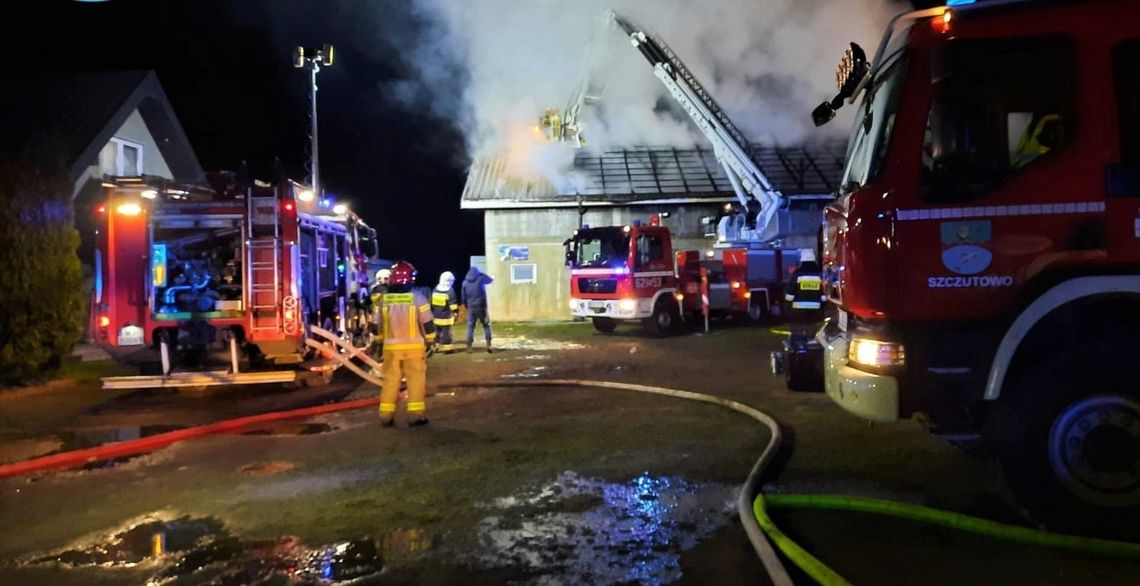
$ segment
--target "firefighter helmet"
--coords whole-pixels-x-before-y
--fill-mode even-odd
[[[380,283],[387,284],[390,279],[391,275],[391,270],[387,268],[382,268],[377,271],[375,275],[375,280]]]
[[[391,268],[390,284],[395,286],[406,285],[410,286],[414,284],[416,275],[416,270],[413,265],[405,261],[398,261]]]

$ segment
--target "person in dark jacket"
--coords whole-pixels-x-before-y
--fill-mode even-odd
[[[481,322],[486,340],[486,349],[488,353],[492,352],[491,344],[492,334],[487,311],[486,285],[493,283],[493,278],[483,273],[476,267],[471,267],[466,276],[461,287],[461,301],[467,310],[467,351],[471,350],[474,338],[474,332],[476,321]]]

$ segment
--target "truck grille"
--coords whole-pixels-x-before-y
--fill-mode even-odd
[[[588,278],[584,277],[578,279],[578,290],[582,293],[594,293],[603,294],[616,292],[617,284],[617,280],[613,278]]]

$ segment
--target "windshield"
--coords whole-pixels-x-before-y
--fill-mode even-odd
[[[907,65],[906,55],[900,52],[877,73],[873,85],[867,90],[856,114],[852,136],[848,151],[848,160],[841,186],[842,192],[849,192],[864,185],[878,175],[886,155],[886,150],[894,124],[901,88]]]
[[[624,266],[628,265],[629,243],[629,234],[620,227],[607,227],[609,228],[583,229],[578,232],[574,239],[574,244],[576,252],[576,265],[580,267],[613,267]]]

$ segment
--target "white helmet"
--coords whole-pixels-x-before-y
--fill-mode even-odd
[[[800,263],[812,262],[816,262],[816,258],[814,250],[809,248],[800,250]]]
[[[375,275],[375,281],[386,284],[389,280],[391,275],[391,270],[387,268],[382,268],[377,271]]]
[[[449,271],[445,271],[441,273],[438,285],[441,290],[449,289],[453,286],[455,281],[455,277],[453,273]]]

